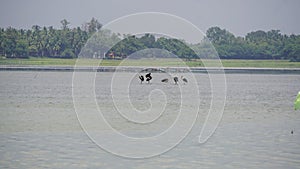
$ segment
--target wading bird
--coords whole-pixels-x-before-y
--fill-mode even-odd
[[[144,76],[143,75],[139,75],[139,79],[141,80],[141,85],[144,80]]]
[[[168,82],[168,78],[164,78],[166,79],[162,79],[161,82],[167,83]]]
[[[176,76],[173,78],[176,85],[177,85],[178,81],[178,77]]]
[[[145,75],[146,79],[146,80],[149,84],[152,78],[151,73],[149,73]]]
[[[188,81],[185,77],[181,76],[182,81],[183,79],[184,84],[188,83]]]

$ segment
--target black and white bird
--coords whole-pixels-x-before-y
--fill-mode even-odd
[[[151,73],[149,73],[145,75],[146,79],[146,80],[149,84],[152,78]]]
[[[143,75],[139,75],[139,80],[140,78],[141,84],[142,84],[144,80],[144,76]]]
[[[166,79],[162,79],[161,82],[168,83],[168,78],[164,78]]]
[[[178,84],[178,77],[176,75],[173,79],[176,85]]]
[[[188,83],[188,81],[185,77],[181,76],[181,78],[184,83],[184,84]]]

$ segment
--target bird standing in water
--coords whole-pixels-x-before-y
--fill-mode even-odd
[[[188,83],[188,81],[185,77],[181,76],[182,81],[183,79],[184,84]]]
[[[178,77],[176,76],[173,78],[174,80],[176,86],[178,83]]]
[[[149,84],[152,78],[151,73],[149,73],[145,75],[146,79],[146,80]]]
[[[144,80],[144,76],[143,75],[139,75],[139,79],[141,80],[141,84],[142,84]]]
[[[162,79],[161,82],[167,83],[168,81],[168,79],[166,78],[164,79]]]

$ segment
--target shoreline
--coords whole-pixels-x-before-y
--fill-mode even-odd
[[[201,67],[189,67],[191,68],[183,67],[154,67],[132,66],[82,66],[78,67],[72,66],[29,66],[13,65],[15,66],[9,65],[0,65],[0,71],[39,71],[62,72],[106,72],[139,72],[143,71],[156,72],[165,72],[184,73],[188,72],[199,73],[223,73],[223,69],[225,73],[241,73],[252,74],[250,73],[257,74],[300,74],[300,68],[266,68],[244,67],[207,67],[209,68]]]

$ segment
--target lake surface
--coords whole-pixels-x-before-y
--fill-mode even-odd
[[[72,72],[41,72],[19,71],[2,71],[0,75],[0,168],[300,168],[300,111],[293,110],[293,102],[300,88],[300,75],[240,74],[226,74],[227,88],[226,103],[222,119],[215,133],[203,144],[198,144],[198,137],[209,108],[211,100],[210,84],[207,74],[197,74],[201,99],[199,115],[190,133],[179,145],[167,152],[153,158],[141,159],[132,159],[119,157],[103,150],[89,138],[80,125],[75,112],[72,95]],[[96,101],[107,120],[113,128],[123,134],[135,137],[149,137],[166,130],[176,118],[180,96],[175,94],[181,90],[173,83],[163,84],[159,81],[163,76],[155,73],[152,84],[139,84],[138,80],[133,80],[129,88],[131,102],[136,109],[143,111],[151,106],[148,99],[149,91],[159,89],[166,92],[169,104],[166,108],[166,113],[153,123],[146,125],[140,125],[129,122],[117,114],[117,110],[112,107],[113,102],[109,101],[111,84],[109,80],[111,73],[98,73],[96,79]],[[90,107],[87,103],[83,109],[88,112]],[[190,84],[185,85],[179,84],[186,89]]]

